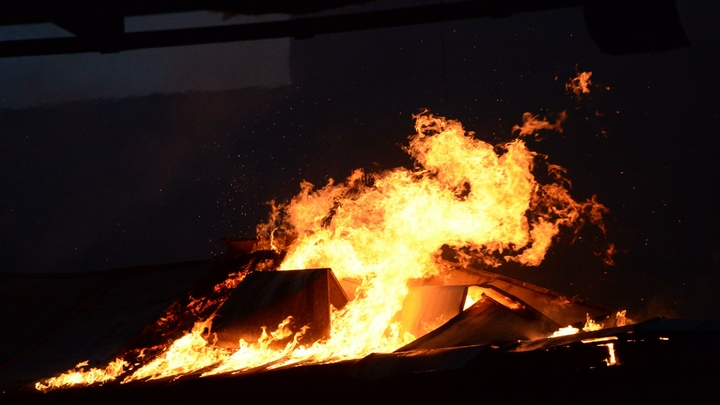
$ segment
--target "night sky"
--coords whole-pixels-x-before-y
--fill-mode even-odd
[[[695,318],[720,318],[720,301],[714,297],[720,285],[719,163],[720,34],[711,21],[719,9],[713,2],[680,2],[681,18],[693,47],[661,53],[614,56],[601,54],[585,30],[581,8],[524,14],[500,19],[480,19],[294,39],[130,52],[113,55],[82,55],[0,60],[3,77],[0,81],[0,272],[79,272],[208,258],[223,252],[222,237],[253,237],[255,225],[267,217],[269,199],[285,201],[297,193],[302,179],[323,186],[329,178],[345,179],[355,167],[373,171],[413,165],[401,148],[413,131],[412,115],[426,108],[435,114],[458,120],[479,139],[495,144],[513,139],[511,127],[521,122],[524,111],[551,117],[565,110],[569,114],[562,133],[543,133],[541,141],[528,140],[531,149],[549,156],[549,161],[567,168],[577,201],[594,196],[611,210],[606,218],[608,240],[617,246],[616,266],[606,266],[595,254],[606,246],[600,231],[589,227],[572,243],[573,234],[563,233],[540,268],[504,266],[495,271],[601,304],[631,309],[635,314]],[[564,86],[579,71],[593,71],[593,91],[578,101]]]

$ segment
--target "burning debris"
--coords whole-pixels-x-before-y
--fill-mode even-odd
[[[425,113],[416,116],[415,130],[405,150],[416,160],[415,170],[400,168],[379,173],[356,171],[343,183],[330,182],[319,189],[304,181],[299,194],[286,204],[274,205],[269,221],[258,226],[258,241],[228,241],[229,259],[197,285],[145,331],[107,369],[76,370],[35,384],[38,391],[77,384],[103,383],[117,379],[123,383],[141,380],[240,372],[298,365],[331,363],[381,353],[530,340],[548,337],[562,325],[609,315],[607,310],[483,270],[511,261],[533,266],[538,265],[562,227],[576,229],[588,221],[602,228],[602,215],[608,210],[594,198],[579,203],[570,196],[561,167],[547,163],[540,154],[530,151],[521,139],[495,146],[483,142],[464,130],[459,122]],[[545,129],[561,131],[565,113],[553,124],[526,113],[522,127],[516,127],[521,137]],[[532,171],[546,169],[550,183],[539,183]]]
[[[538,115],[534,115],[528,112],[524,113],[522,118],[523,122],[522,126],[518,125],[514,125],[512,129],[513,133],[518,132],[518,137],[523,138],[529,135],[537,135],[540,130],[551,130],[559,132],[563,131],[562,125],[567,118],[567,113],[563,111],[558,117],[554,123],[551,123],[546,120],[540,120]]]
[[[578,76],[570,80],[565,86],[567,91],[574,93],[578,100],[581,99],[583,94],[590,94],[590,86],[592,83],[590,79],[592,72],[578,72]]]
[[[607,90],[612,89],[608,86],[605,86],[599,83],[592,84],[591,78],[593,73],[589,71],[587,72],[581,72],[577,71],[577,77],[571,78],[569,82],[565,84],[566,91],[569,93],[573,93],[577,100],[581,100],[584,95],[590,94],[591,90],[590,91],[591,86],[602,89]],[[595,114],[601,115],[600,111]]]

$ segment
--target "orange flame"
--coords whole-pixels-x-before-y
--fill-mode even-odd
[[[563,327],[554,332],[553,334],[548,337],[552,338],[571,335],[579,333],[579,329],[574,327],[570,325],[566,326],[568,327]]]
[[[579,100],[582,96],[582,94],[590,94],[590,89],[589,87],[592,83],[590,77],[592,76],[592,72],[578,72],[578,76],[570,80],[566,85],[566,91],[572,91]]]
[[[293,317],[288,317],[278,325],[277,330],[267,333],[266,327],[262,327],[262,333],[257,343],[249,344],[241,339],[240,348],[235,351],[219,348],[210,345],[202,335],[210,327],[211,319],[204,322],[198,322],[190,333],[173,342],[171,346],[152,361],[139,369],[123,380],[123,383],[139,380],[150,380],[176,376],[206,370],[203,375],[216,374],[221,372],[242,370],[258,366],[281,359],[295,348],[308,326],[303,327],[295,336],[294,340],[283,350],[273,350],[269,348],[270,344],[277,340],[281,340],[293,334],[288,325]]]
[[[589,317],[589,314],[586,314],[586,322],[583,328],[582,327],[583,331],[587,332],[599,330],[603,329],[604,325],[604,324],[600,323],[596,323],[594,320]]]
[[[86,371],[84,369],[88,364],[88,360],[77,364],[75,368],[61,375],[44,380],[35,384],[35,388],[40,391],[46,391],[57,388],[62,388],[77,385],[81,385],[102,384],[113,380],[123,373],[125,369],[128,365],[127,362],[121,359],[116,359],[108,364],[105,368],[92,368]]]
[[[524,113],[522,118],[523,122],[522,126],[514,125],[512,129],[513,133],[519,130],[518,136],[522,138],[528,135],[536,134],[541,130],[553,130],[559,132],[563,131],[562,125],[567,118],[567,114],[564,110],[556,120],[554,124],[547,121],[538,119],[539,115],[534,115],[528,112]]]
[[[301,184],[301,192],[289,204],[277,206],[271,221],[258,227],[259,234],[267,236],[276,230],[296,238],[294,243],[286,247],[288,254],[281,269],[331,267],[338,277],[361,280],[360,297],[334,315],[331,338],[322,345],[325,353],[315,359],[319,361],[363,356],[373,351],[389,351],[413,338],[390,321],[400,308],[407,291],[407,281],[440,274],[446,267],[438,252],[443,245],[473,253],[471,259],[495,266],[501,263],[497,258],[529,265],[539,265],[561,226],[576,226],[586,220],[599,224],[606,208],[593,199],[581,203],[573,200],[564,185],[568,183],[559,167],[550,165],[549,171],[555,182],[539,185],[532,173],[535,156],[520,139],[500,146],[501,152],[497,154],[493,146],[474,138],[472,133],[466,133],[459,122],[425,113],[416,116],[416,130],[406,150],[418,164],[414,172],[403,168],[369,175],[358,169],[341,185],[332,181],[317,191],[308,181]],[[524,126],[535,131],[542,129],[560,129],[564,115],[554,124],[538,125],[535,117],[526,113]]]
[[[605,344],[601,344],[597,346],[606,346],[608,350],[608,358],[603,361],[609,366],[612,366],[620,364],[617,358],[614,346],[614,343],[609,343]]]
[[[618,311],[616,314],[616,326],[619,327],[629,325],[631,325],[635,323],[633,320],[626,316],[626,310],[621,310],[623,311]]]
[[[400,168],[376,174],[355,170],[345,182],[337,184],[332,180],[318,190],[309,182],[302,182],[300,193],[287,204],[273,205],[269,221],[258,226],[259,248],[288,251],[279,269],[332,268],[338,278],[356,282],[359,286],[354,292],[355,299],[342,309],[333,312],[331,338],[306,347],[299,343],[305,328],[297,332],[292,342],[283,350],[271,350],[266,343],[290,333],[283,324],[269,337],[264,329],[263,336],[254,346],[241,341],[238,351],[216,348],[207,343],[210,320],[196,324],[192,331],[176,341],[160,355],[124,380],[153,379],[198,372],[211,373],[295,364],[330,362],[362,357],[373,352],[389,352],[415,339],[392,318],[401,310],[410,281],[440,274],[450,266],[440,255],[442,247],[456,250],[459,260],[494,266],[510,261],[533,266],[540,264],[561,226],[576,228],[588,221],[599,226],[607,209],[593,198],[578,203],[569,194],[563,168],[548,164],[549,184],[540,184],[532,174],[538,154],[529,150],[521,138],[496,147],[477,139],[458,122],[424,112],[416,117],[415,134],[409,137],[409,145],[404,149],[417,161],[415,170]],[[521,136],[543,129],[561,130],[565,114],[553,124],[539,122],[535,116],[525,114]],[[235,287],[234,281],[219,288]]]

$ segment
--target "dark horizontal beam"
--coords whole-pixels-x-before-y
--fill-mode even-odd
[[[455,20],[485,17],[505,17],[515,13],[536,11],[582,5],[582,0],[523,1],[519,0],[509,0],[504,2],[478,1],[468,1],[377,11],[316,17],[304,17],[281,21],[223,26],[126,33],[112,36],[90,38],[84,37],[74,37],[5,41],[0,43],[0,57],[97,52],[115,52],[148,48],[178,46],[290,37],[299,38],[308,38],[315,35],[404,26]]]
[[[373,2],[378,0],[321,0],[299,1],[275,0],[251,1],[221,0],[109,0],[101,3],[82,0],[25,0],[21,2],[13,1],[0,2],[0,25],[8,25],[50,23],[62,18],[103,14],[112,14],[122,17],[127,17],[202,11],[214,11],[234,15],[297,14],[304,14]]]

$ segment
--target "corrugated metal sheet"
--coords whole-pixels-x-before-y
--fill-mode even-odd
[[[451,286],[431,286],[411,287],[404,301],[400,317],[401,324],[405,330],[411,333],[416,337],[422,336],[435,329],[462,312],[468,286],[462,285],[453,285]]]
[[[530,340],[544,337],[559,329],[559,325],[539,312],[529,307],[518,309],[511,309],[484,295],[483,297],[469,308],[459,314],[437,329],[397,350],[402,351],[490,344],[511,342],[521,340]]]
[[[408,351],[389,353],[374,353],[365,357],[348,369],[348,375],[358,379],[368,381],[400,375],[445,370],[455,370],[463,368],[475,357],[488,346],[467,346],[463,347]]]
[[[240,339],[250,342],[257,341],[264,326],[271,332],[290,315],[294,318],[293,332],[306,325],[310,326],[301,342],[306,343],[329,337],[331,305],[338,309],[344,307],[348,301],[342,288],[330,269],[311,269],[307,270],[260,272],[249,274],[220,309],[213,321],[212,331],[219,337],[215,344],[220,347],[237,348]],[[284,346],[291,337],[277,342],[277,346]]]
[[[557,323],[564,326],[585,321],[586,314],[593,318],[606,316],[612,313],[611,309],[582,300],[578,298],[561,294],[540,286],[498,274],[470,267],[456,267],[447,270],[442,276],[428,280],[426,284],[444,284],[492,286],[507,295],[515,297],[543,314]]]

